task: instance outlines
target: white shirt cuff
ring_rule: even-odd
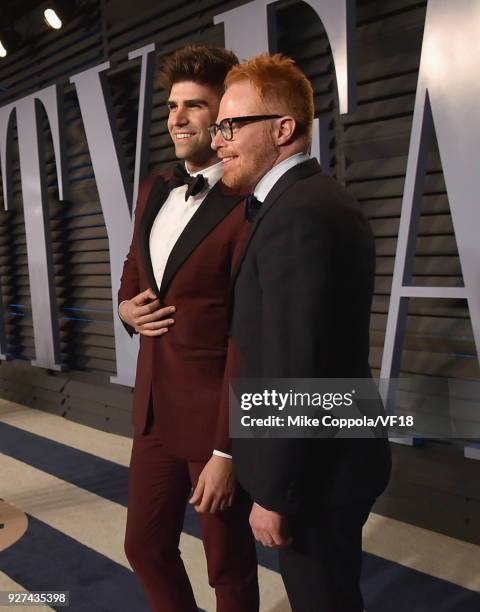
[[[123,320],[120,314],[120,306],[124,303],[128,302],[130,300],[123,300],[123,301],[119,303],[117,311],[118,313],[119,318],[123,321]]]
[[[219,451],[215,449],[214,451],[213,449],[213,455],[221,456],[222,457],[232,459],[232,456],[221,451]]]

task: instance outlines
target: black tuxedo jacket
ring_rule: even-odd
[[[231,340],[238,354],[236,374],[242,378],[365,378],[371,376],[368,360],[369,348],[369,318],[374,285],[375,250],[373,237],[368,223],[357,207],[355,200],[335,181],[322,173],[316,160],[311,159],[296,166],[284,174],[269,193],[258,214],[233,278],[233,306],[231,324]],[[255,500],[264,507],[284,513],[306,512],[317,503],[335,505],[372,500],[385,488],[391,468],[390,449],[386,440],[308,439],[234,439],[233,452],[238,479]]]

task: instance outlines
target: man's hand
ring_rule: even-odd
[[[209,512],[213,514],[220,510],[224,510],[232,505],[235,491],[235,478],[233,472],[232,460],[221,456],[213,455],[206,464],[200,475],[194,492],[189,502],[194,505],[196,512]]]
[[[159,308],[159,300],[153,290],[149,288],[126,302],[121,303],[119,310],[120,318],[126,323],[132,327],[139,333],[148,336],[158,336],[162,335],[168,331],[168,327],[174,323],[174,319],[168,318],[175,311],[175,307],[167,307]]]
[[[286,536],[286,522],[284,517],[280,514],[276,512],[267,510],[254,502],[250,515],[249,522],[253,532],[255,539],[267,547],[272,548],[286,548],[294,539]]]

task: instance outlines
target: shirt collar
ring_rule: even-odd
[[[199,199],[203,200],[206,196],[207,190],[212,189],[215,184],[219,181],[223,173],[223,162],[221,161],[199,171],[193,172],[189,171],[187,162],[185,160],[185,169],[191,176],[195,176],[202,174],[207,181],[207,187],[204,187],[198,194],[189,197],[185,204],[187,208],[198,205]],[[187,187],[185,184],[177,188],[181,194],[185,194]]]
[[[185,167],[188,173],[192,176],[196,176],[202,174],[208,181],[209,187],[210,189],[219,181],[222,176],[223,172],[223,161],[220,161],[210,166],[195,172],[191,172],[188,168],[188,164],[189,163],[185,162]]]
[[[293,167],[309,159],[308,155],[302,152],[299,152],[287,158],[269,170],[260,180],[255,187],[254,194],[257,199],[261,202],[265,201],[268,194],[279,179],[284,174]]]

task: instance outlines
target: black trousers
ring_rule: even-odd
[[[294,539],[292,546],[279,552],[280,569],[293,612],[363,612],[364,608],[362,596],[359,585],[362,557],[362,528],[368,517],[372,504],[362,503],[350,505],[319,509],[310,508],[308,515],[299,514],[289,519],[289,533]]]

